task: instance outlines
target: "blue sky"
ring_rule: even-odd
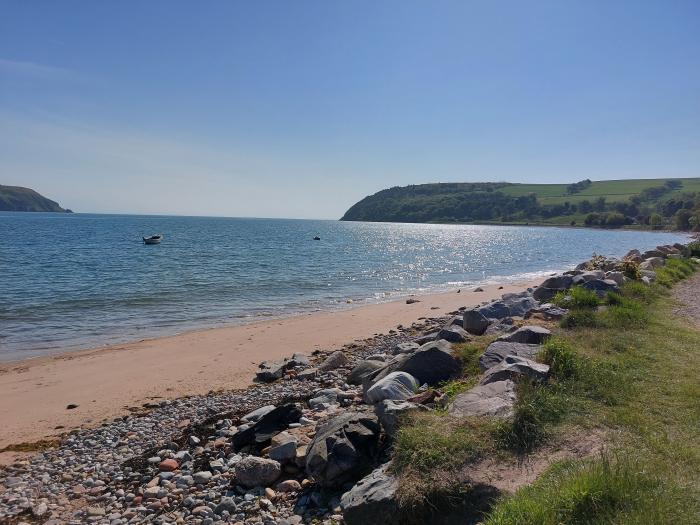
[[[389,186],[441,181],[571,182],[585,178],[598,179],[700,176],[700,3],[696,1],[374,1],[293,1],[121,2],[1,0],[0,27],[0,183],[28,186],[79,211],[282,217],[337,218],[356,200]]]

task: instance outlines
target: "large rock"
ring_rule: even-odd
[[[419,349],[421,345],[416,342],[403,342],[397,344],[394,348],[392,352],[395,355],[402,354],[411,353]],[[430,340],[436,339],[433,336]]]
[[[572,281],[572,276],[568,275],[557,275],[559,276],[550,277],[534,290],[533,295],[534,299],[538,301],[547,301],[554,297],[559,291],[564,291],[571,287]]]
[[[530,359],[534,358],[541,349],[541,345],[527,344],[502,341],[495,341],[488,346],[480,358],[479,363],[481,370],[485,371],[501,363],[507,357],[513,355]]]
[[[285,362],[278,362],[266,361],[259,365],[259,370],[256,374],[256,380],[263,382],[272,382],[283,377],[286,367]]]
[[[551,331],[542,327],[534,325],[530,325],[528,326],[524,326],[511,333],[502,336],[497,339],[500,341],[530,344],[543,344],[551,335]]]
[[[359,363],[353,368],[348,377],[347,382],[352,385],[360,385],[364,382],[365,377],[384,367],[385,363],[383,361],[371,360],[364,360]]]
[[[399,513],[399,507],[397,503],[396,495],[398,488],[398,480],[388,473],[389,464],[385,464],[362,479],[340,498],[344,521],[348,525],[369,525],[373,524],[396,525],[400,524]]]
[[[648,250],[641,255],[642,258],[646,260],[650,258],[662,258],[665,256],[664,252],[657,250]]]
[[[333,370],[346,365],[348,363],[348,359],[344,352],[339,350],[332,353],[318,368],[321,372],[325,372]]]
[[[483,385],[508,380],[515,380],[522,376],[526,376],[534,380],[541,381],[546,380],[549,370],[549,366],[544,364],[538,363],[529,359],[512,355],[506,357],[498,364],[488,369],[479,384]]]
[[[665,264],[665,260],[661,257],[650,257],[640,264],[640,269],[645,270],[653,270],[662,266]]]
[[[438,336],[439,339],[443,339],[452,343],[462,343],[470,340],[469,334],[460,326],[456,324],[452,324],[444,327],[439,331]]]
[[[502,297],[503,302],[509,307],[510,316],[514,316],[523,317],[528,311],[537,306],[537,302],[533,297],[526,293],[522,294],[504,294]]]
[[[605,296],[608,292],[612,292],[619,293],[619,287],[615,281],[608,279],[595,279],[586,282],[583,284],[583,288],[593,291],[599,296],[601,297]]]
[[[454,416],[461,417],[472,417],[491,416],[505,418],[511,415],[516,398],[515,385],[512,381],[506,380],[477,386],[466,392],[458,394],[448,408],[449,413]]]
[[[372,404],[378,403],[386,399],[395,400],[404,400],[414,395],[416,391],[420,386],[417,380],[411,375],[405,372],[392,372],[378,380],[365,392],[364,397],[365,403]]]
[[[262,458],[254,456],[248,456],[239,461],[235,466],[235,473],[237,482],[246,487],[268,486],[275,482],[281,474],[281,467],[280,463],[271,459]]]
[[[476,309],[485,317],[491,319],[502,319],[510,316],[510,310],[507,304],[503,301],[495,301]]]
[[[273,435],[288,428],[289,424],[298,422],[303,413],[294,403],[289,403],[276,408],[260,417],[257,422],[244,430],[240,430],[233,436],[232,440],[234,448],[238,450],[246,446],[252,446],[257,448],[261,448],[268,445]]]
[[[568,313],[568,309],[559,307],[550,303],[544,303],[535,308],[531,309],[524,317],[528,319],[533,317],[545,320],[560,320]]]
[[[306,472],[320,485],[326,487],[337,487],[362,475],[371,468],[377,449],[379,434],[379,425],[376,418],[360,413],[344,413],[335,417],[320,427],[308,449],[306,459]]]
[[[461,361],[454,356],[450,343],[444,340],[439,340],[424,344],[420,349],[411,354],[397,356],[387,363],[384,368],[367,377],[363,387],[365,391],[375,382],[393,372],[405,372],[416,378],[421,385],[426,383],[432,385],[455,378],[461,371]]]
[[[605,278],[605,273],[600,270],[592,270],[580,274],[573,277],[572,284],[575,286],[582,285],[587,282],[595,280],[601,280]]]
[[[615,282],[618,286],[622,286],[623,285],[625,281],[625,277],[623,273],[619,271],[609,271],[611,272],[607,272],[605,276],[606,280],[611,280]]]
[[[411,413],[421,411],[429,411],[429,408],[423,405],[406,401],[396,401],[387,399],[375,405],[375,413],[378,417],[381,425],[387,435],[393,437],[398,429],[402,418]]]
[[[464,312],[463,317],[463,328],[469,333],[476,335],[483,335],[491,322],[479,311],[475,309],[469,309]]]

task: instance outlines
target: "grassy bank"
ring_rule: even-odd
[[[622,295],[610,295],[602,300],[581,290],[574,292],[574,299],[557,298],[568,302],[572,312],[558,325],[552,327],[555,337],[546,344],[538,359],[551,365],[550,380],[545,386],[522,382],[518,386],[518,400],[513,420],[503,424],[487,420],[457,421],[442,413],[422,414],[402,428],[397,441],[394,468],[400,479],[400,500],[407,515],[419,515],[418,509],[434,508],[458,501],[474,488],[470,471],[483,457],[506,463],[527,457],[546,456],[548,448],[568,438],[596,433],[605,436],[606,452],[587,458],[555,463],[531,485],[510,496],[499,498],[481,518],[489,525],[519,524],[602,523],[699,523],[700,517],[700,333],[674,315],[668,289],[695,270],[690,262],[670,259],[652,287],[636,282],[623,287]],[[465,378],[448,386],[448,391],[457,392],[475,381],[474,359],[490,340],[484,339],[459,348],[465,362]]]

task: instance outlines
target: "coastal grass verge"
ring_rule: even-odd
[[[534,457],[549,443],[568,435],[601,431],[606,437],[606,452],[600,456],[553,463],[535,483],[519,490],[515,495],[502,497],[481,517],[487,525],[582,523],[696,523],[700,515],[700,412],[697,407],[700,399],[700,333],[675,316],[668,289],[695,271],[695,266],[686,260],[668,260],[665,266],[658,269],[656,282],[651,286],[633,281],[623,286],[621,292],[593,300],[589,294],[573,290],[576,299],[563,299],[570,311],[536,359],[551,366],[549,382],[541,384],[521,380],[517,385],[518,398],[512,419],[501,423],[489,419],[454,420],[444,412],[422,413],[408,419],[396,438],[393,470],[399,480],[398,499],[403,512],[427,507],[435,509],[459,500],[472,485],[465,474],[479,459],[494,458],[509,461],[525,456]],[[464,364],[465,375],[460,384],[468,384],[478,373],[478,356],[488,342],[477,340],[457,347]]]
[[[563,329],[543,350],[540,359],[551,364],[552,386],[569,383],[569,423],[585,428],[606,428],[611,437],[606,453],[598,457],[556,463],[532,485],[521,489],[513,496],[504,498],[491,509],[484,520],[487,525],[583,523],[598,524],[690,524],[700,522],[700,410],[700,385],[697,380],[700,369],[700,333],[673,314],[673,302],[668,296],[668,288],[694,272],[695,268],[687,261],[669,260],[666,266],[657,270],[657,282],[653,286],[631,283],[624,286],[620,296],[607,296],[605,310],[594,313],[596,326],[573,326],[562,323]]]

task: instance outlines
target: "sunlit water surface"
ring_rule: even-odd
[[[620,256],[633,247],[643,249],[684,240],[683,236],[667,233],[500,226],[394,224],[301,220],[14,213],[0,212],[0,360],[16,359],[176,333],[193,329],[315,311],[388,300],[414,293],[441,291],[478,283],[519,281],[567,268],[597,253]],[[162,232],[166,238],[161,245],[144,246],[140,236]]]

